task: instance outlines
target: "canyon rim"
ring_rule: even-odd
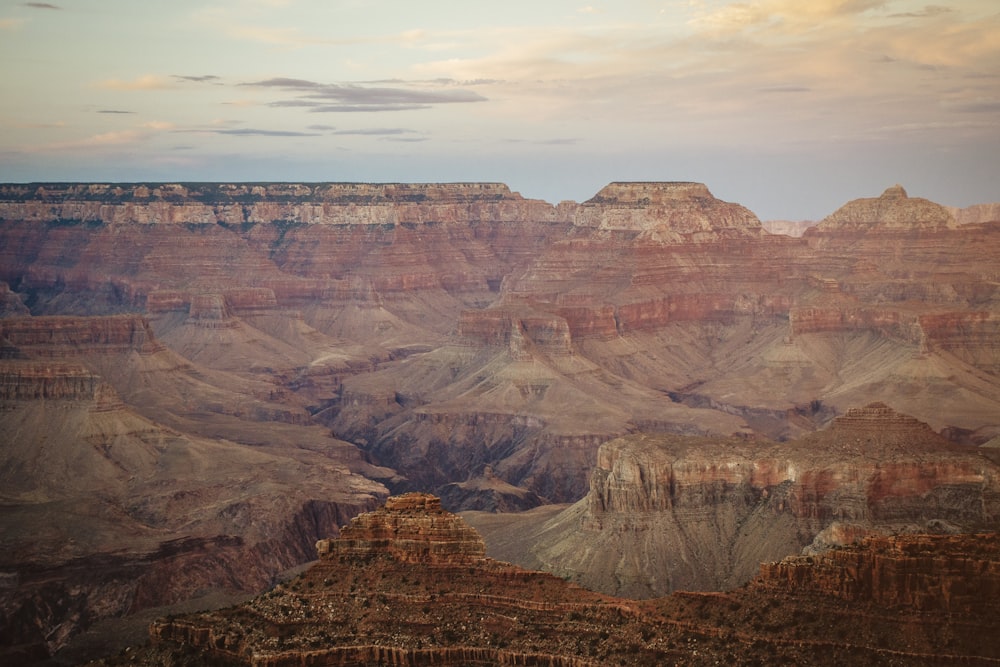
[[[525,199],[502,184],[232,183],[0,184],[0,427],[4,510],[0,528],[3,644],[13,657],[44,658],[99,620],[172,604],[212,592],[255,593],[271,586],[280,572],[318,557],[315,545],[397,492],[433,492],[448,510],[503,512],[570,504],[531,555],[536,564],[618,594],[657,596],[679,588],[726,589],[751,581],[762,562],[889,533],[963,534],[997,528],[997,439],[1000,435],[1000,223],[987,205],[957,212],[893,187],[842,206],[796,237],[769,233],[746,207],[719,200],[701,183],[612,183],[583,203]],[[710,572],[650,570],[638,538],[669,533],[713,564]],[[582,530],[623,550],[618,564],[566,560]],[[780,528],[761,540],[789,552],[763,551],[743,533],[783,499]],[[713,536],[727,551],[710,551],[683,514],[712,507]],[[769,464],[805,471],[788,488],[748,451],[766,450]],[[638,521],[618,510],[671,510],[671,516]],[[771,578],[794,578],[793,570],[773,569]]]

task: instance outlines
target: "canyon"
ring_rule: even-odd
[[[994,637],[998,621],[996,594],[1000,591],[1000,542],[995,535],[918,535],[873,538],[817,556],[800,556],[763,564],[749,585],[724,593],[686,593],[645,601],[619,599],[592,592],[549,574],[527,570],[486,557],[484,541],[458,516],[441,509],[438,497],[413,493],[390,498],[379,510],[356,517],[337,538],[320,542],[320,559],[301,575],[243,604],[216,611],[163,618],[150,625],[150,643],[97,664],[190,665],[223,662],[236,665],[541,665],[575,667],[606,665],[718,664],[757,665],[779,662],[819,665],[854,663],[878,665],[994,664],[1000,657]]]
[[[664,447],[684,460],[719,537],[704,572],[675,567],[653,571],[638,544],[618,569],[595,561],[588,584],[646,598],[683,587],[720,588],[745,584],[764,560],[836,544],[882,529],[995,530],[994,483],[992,442],[1000,435],[1000,224],[989,205],[955,211],[894,188],[850,202],[796,237],[769,234],[749,209],[716,198],[700,183],[611,183],[586,202],[553,204],[524,198],[502,184],[220,183],[99,184],[0,184],[0,472],[4,480],[0,531],[2,646],[35,655],[52,653],[99,619],[172,604],[211,591],[252,594],[273,585],[282,570],[317,557],[314,544],[396,492],[433,491],[449,510],[522,511],[550,519],[571,503],[558,540],[571,545],[572,534],[632,536],[657,532],[618,511],[676,514],[685,504],[593,490],[595,475],[625,476],[629,457],[650,458],[632,470],[659,470],[655,452]],[[849,427],[850,412],[877,400],[892,410],[863,428],[892,430],[895,418],[923,423],[908,433],[920,453],[823,440]],[[537,543],[537,565],[584,579],[584,548],[572,564],[554,543]],[[905,494],[865,485],[885,457],[879,484],[902,487],[928,475],[940,483]],[[814,482],[758,471],[761,458],[814,475]],[[760,529],[767,511],[781,519],[770,535],[735,530],[743,518]],[[934,517],[916,505],[921,493],[936,499]],[[829,494],[854,500],[838,506]]]
[[[779,561],[792,554],[817,553],[848,546],[870,536],[918,533],[963,534],[994,532],[1000,527],[1000,457],[996,450],[953,445],[925,424],[879,403],[849,410],[824,429],[784,443],[758,439],[639,434],[618,438],[601,445],[586,497],[554,515],[546,512],[492,516],[469,512],[463,515],[492,545],[489,555],[527,567],[552,572],[595,591],[627,598],[655,598],[677,591],[721,591],[748,584],[763,562]]]

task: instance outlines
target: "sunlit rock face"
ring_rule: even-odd
[[[459,517],[440,510],[438,498],[418,493],[389,498],[385,507],[358,517],[336,538],[322,543],[320,560],[296,578],[242,604],[223,609],[158,619],[149,626],[151,644],[107,660],[112,665],[194,665],[221,661],[238,665],[548,665],[554,667],[595,667],[599,665],[659,665],[672,661],[695,665],[764,663],[777,660],[796,664],[839,665],[850,659],[868,665],[902,660],[909,665],[989,661],[999,656],[992,636],[998,626],[996,594],[1000,575],[1000,544],[995,535],[912,535],[873,538],[817,556],[791,558],[763,565],[748,586],[720,594],[681,593],[643,602],[598,594],[552,576],[482,557],[480,538]]]
[[[987,212],[956,226],[938,206],[892,188],[881,197],[853,201],[799,238],[765,234],[753,213],[696,183],[612,183],[587,202],[552,204],[522,197],[500,183],[152,184],[0,184],[0,355],[4,400],[17,405],[0,413],[0,424],[35,462],[56,441],[64,456],[108,450],[130,475],[173,451],[117,446],[148,430],[158,442],[189,443],[196,470],[212,470],[213,457],[279,457],[251,471],[283,480],[273,488],[249,472],[264,508],[272,497],[295,499],[268,519],[282,522],[311,500],[359,511],[390,492],[437,491],[447,508],[515,509],[587,497],[603,443],[639,432],[795,442],[854,407],[882,400],[956,442],[979,446],[1000,434],[997,263],[1000,227]],[[708,483],[696,463],[675,468],[680,496],[608,495],[609,502],[672,507],[762,493],[757,482]],[[824,471],[783,503],[780,516],[830,512],[818,499],[843,483]],[[188,488],[176,502],[143,485],[129,493],[154,495],[153,505],[209,512],[225,494],[211,475],[211,493]],[[94,549],[74,542],[73,556],[128,546],[133,506],[92,508],[94,516],[131,517]],[[240,505],[231,526],[197,533],[205,550],[234,547],[219,534],[248,538],[253,512]],[[68,462],[57,480],[38,480],[30,465],[10,478],[45,495],[75,480]],[[267,569],[247,565],[245,582],[309,554],[316,536],[304,530],[299,549],[268,561]],[[917,483],[886,467],[885,490]],[[838,510],[853,517],[866,512],[860,492]],[[760,462],[752,480],[785,474]],[[735,462],[726,474],[741,480],[747,464]],[[312,485],[294,480],[301,470],[313,470]],[[42,507],[18,497],[28,515]],[[854,530],[838,523],[829,539]],[[12,533],[30,539],[25,520]]]
[[[879,403],[850,410],[825,430],[788,443],[745,440],[642,435],[622,437],[601,446],[587,497],[548,523],[523,559],[574,579],[589,587],[619,595],[649,597],[677,590],[720,590],[742,585],[757,572],[759,564],[797,554],[806,548],[819,551],[872,534],[921,531],[969,532],[1000,529],[1000,464],[972,448],[951,445],[926,424]]]

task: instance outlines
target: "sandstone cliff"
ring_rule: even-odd
[[[47,656],[94,623],[216,591],[226,594],[256,592],[270,584],[279,572],[315,556],[314,541],[385,495],[378,469],[362,461],[356,449],[322,432],[254,421],[262,413],[272,420],[287,408],[267,405],[245,382],[225,379],[183,361],[159,342],[145,318],[129,315],[102,317],[25,317],[0,319],[4,354],[0,361],[0,480],[5,510],[0,518],[0,567],[5,579],[0,595],[0,656]],[[254,448],[197,432],[223,432],[234,438],[254,430],[260,446]],[[215,399],[215,405],[186,405],[181,396]],[[295,446],[275,447],[268,440],[281,441],[295,433]],[[131,406],[184,428],[175,429]]]
[[[754,214],[694,183],[613,183],[588,202],[553,205],[523,198],[500,184],[10,184],[0,190],[0,290],[4,395],[19,401],[94,401],[109,415],[120,407],[181,437],[302,460],[322,456],[394,490],[438,489],[450,508],[576,501],[586,494],[601,443],[636,432],[798,439],[854,406],[883,399],[957,442],[979,445],[1000,433],[997,263],[1000,223],[953,224],[935,205],[892,188],[883,197],[853,202],[798,239],[765,234]],[[19,448],[41,451],[51,445],[53,420],[35,416],[19,432]],[[0,416],[5,425],[20,419],[19,407]],[[57,437],[72,440],[68,424]]]
[[[517,561],[570,577],[591,588],[617,595],[649,598],[675,590],[726,590],[745,583],[756,573],[761,562],[777,560],[809,548],[817,550],[847,543],[867,534],[941,530],[966,532],[1000,527],[1000,466],[973,448],[952,446],[925,424],[878,403],[849,411],[825,430],[786,444],[754,440],[635,435],[614,440],[601,447],[587,497],[557,516],[531,528],[515,520],[509,529],[526,533]]]
[[[356,517],[339,538],[323,543],[321,560],[297,578],[244,604],[216,611],[163,618],[150,625],[151,645],[104,660],[101,664],[189,665],[220,662],[251,665],[539,665],[577,667],[596,665],[728,664],[753,665],[781,662],[816,665],[857,664],[888,665],[992,664],[1000,655],[992,636],[998,628],[995,593],[1000,574],[1000,544],[994,535],[954,537],[908,536],[866,542],[816,558],[767,564],[749,586],[726,594],[683,593],[643,603],[598,595],[549,575],[529,571],[483,557],[481,540],[459,517],[442,511],[436,498],[420,493],[390,499],[383,509]]]
[[[886,189],[878,198],[861,198],[848,203],[820,222],[816,230],[825,231],[837,229],[862,228],[870,225],[882,228],[916,228],[927,229],[954,228],[957,223],[947,208],[922,198],[910,198],[902,186],[896,185]]]

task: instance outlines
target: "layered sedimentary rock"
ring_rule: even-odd
[[[678,590],[720,590],[743,584],[757,572],[760,563],[796,554],[806,547],[818,551],[878,532],[933,531],[965,532],[1000,529],[1000,466],[971,447],[953,446],[923,423],[879,403],[848,411],[827,429],[790,443],[667,436],[629,436],[602,445],[587,498],[533,529],[513,522],[511,530],[526,532],[525,549],[517,561],[568,576],[592,588],[613,594],[646,597]]]
[[[282,184],[16,184],[0,186],[0,281],[4,281],[0,358],[26,364],[4,375],[9,396],[87,396],[89,390],[182,437],[346,462],[346,469],[385,482],[393,491],[440,490],[447,507],[510,507],[583,498],[602,442],[638,432],[797,439],[850,408],[881,398],[956,441],[979,445],[1000,434],[1000,350],[997,346],[999,224],[990,221],[956,225],[938,206],[896,190],[850,204],[797,239],[767,234],[745,207],[716,199],[704,185],[689,183],[614,183],[583,204],[530,201],[498,184]],[[20,431],[25,448],[43,450],[51,440],[45,418]],[[3,412],[4,424],[21,412]]]
[[[159,619],[149,627],[153,645],[106,659],[103,664],[202,664],[206,662],[275,666],[313,664],[360,665],[541,665],[575,667],[598,665],[726,664],[745,665],[781,662],[820,665],[853,663],[879,665],[992,664],[1000,655],[992,638],[998,627],[996,594],[1000,548],[996,535],[945,537],[921,535],[866,542],[816,558],[767,564],[749,586],[724,594],[684,593],[644,602],[605,597],[546,574],[528,571],[481,556],[479,538],[459,517],[440,510],[436,498],[415,494],[389,500],[385,508],[356,518],[339,538],[327,542],[320,561],[300,576],[244,604],[217,611]],[[428,556],[414,560],[414,535]]]
[[[0,518],[0,570],[5,578],[0,594],[0,657],[13,663],[46,657],[97,621],[183,601],[211,591],[227,594],[256,592],[271,584],[277,573],[315,556],[314,543],[359,511],[372,507],[385,493],[378,470],[363,461],[355,448],[321,431],[279,422],[295,420],[288,408],[267,401],[271,389],[194,366],[160,344],[145,318],[135,315],[83,317],[17,317],[0,319],[0,443],[0,482],[5,510]],[[274,447],[294,434],[295,446]]]
[[[836,597],[852,603],[871,603],[888,608],[909,608],[934,614],[947,614],[957,610],[964,612],[978,608],[983,614],[995,614],[1000,587],[1000,563],[996,558],[1000,543],[1000,534],[991,533],[970,535],[918,535],[865,537],[857,543],[811,555],[796,556],[762,565],[759,575],[751,584],[754,589],[774,591],[795,590],[797,594]]]
[[[537,497],[565,501],[583,495],[599,442],[637,429],[710,433],[757,432],[776,438],[796,437],[850,407],[882,396],[962,440],[979,443],[996,435],[999,404],[995,255],[1000,243],[1000,226],[983,223],[956,226],[948,210],[894,187],[877,197],[852,201],[799,239],[767,235],[754,215],[738,204],[721,201],[699,183],[612,183],[585,203],[552,205],[523,198],[499,184],[324,184],[44,184],[0,186],[0,278],[15,286],[6,302],[42,314],[142,311],[160,341],[196,364],[276,385],[267,394],[305,411],[401,473],[399,488],[437,488],[479,477],[487,464],[505,482]],[[582,406],[567,420],[557,402]],[[569,444],[576,453],[568,459],[552,448]],[[485,448],[462,451],[468,441],[488,442]],[[461,424],[462,443],[444,432]]]

